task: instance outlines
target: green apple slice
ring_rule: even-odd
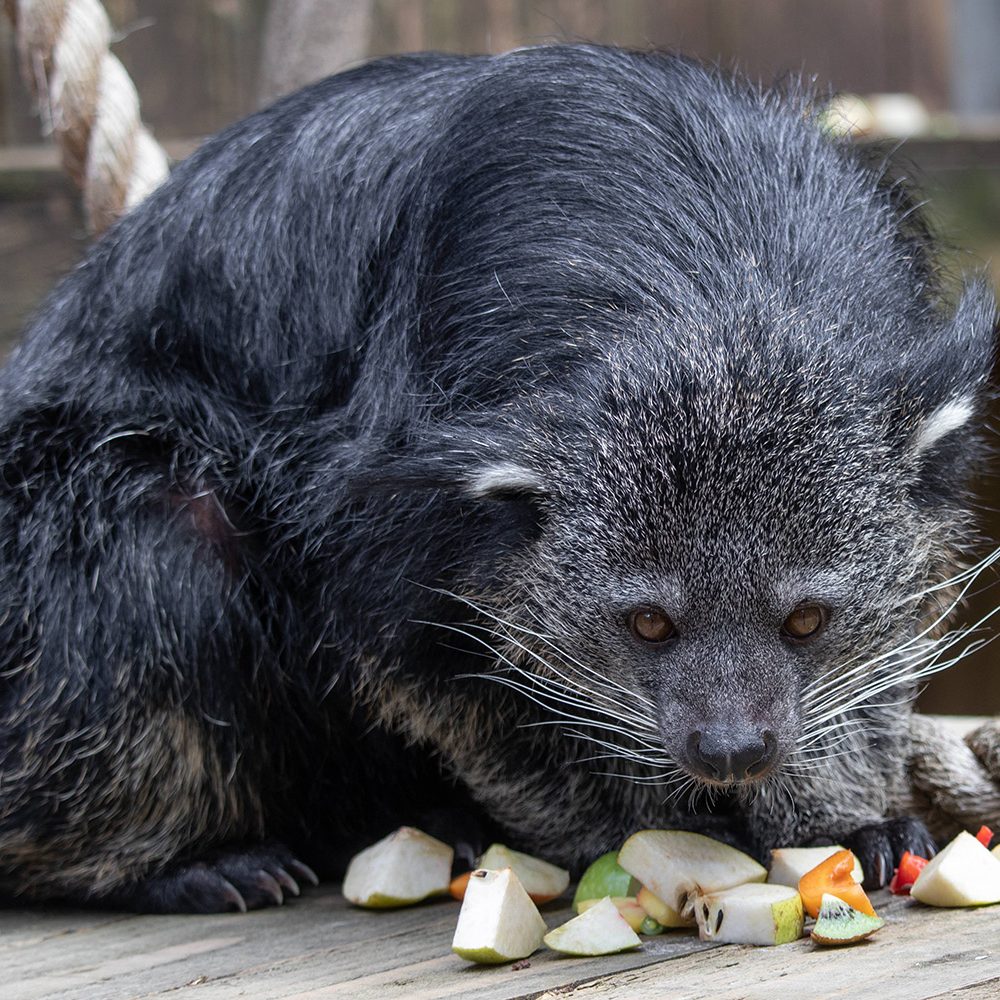
[[[802,877],[833,855],[846,849],[838,845],[816,847],[780,848],[771,851],[771,864],[767,879],[768,883],[797,888]],[[859,884],[863,882],[864,876],[860,862],[856,858],[852,876]]]
[[[545,935],[544,943],[551,949],[565,954],[577,956],[595,956],[615,953],[641,946],[641,940],[609,897],[596,901],[583,912]]]
[[[342,886],[343,895],[353,904],[368,908],[385,908],[411,905],[432,896],[448,893],[454,851],[451,847],[413,827],[402,827],[351,858]]]
[[[695,910],[700,938],[707,942],[765,945],[778,945],[795,941],[803,935],[804,911],[801,898],[797,890],[786,886],[748,883],[699,897],[695,905]]]
[[[925,904],[941,907],[958,907],[987,905],[1000,902],[1000,861],[972,835],[964,830],[927,864],[920,873],[910,891],[911,896]]]
[[[640,887],[637,881],[617,863],[618,851],[612,851],[601,856],[588,867],[579,881],[573,900],[573,910],[580,912],[579,904],[584,901],[597,900],[606,897],[635,897]]]
[[[819,914],[811,933],[812,940],[821,945],[845,945],[859,941],[869,936],[882,927],[885,921],[878,917],[873,917],[854,908],[838,897],[824,892],[821,898]]]
[[[492,844],[479,859],[478,868],[498,871],[509,867],[516,873],[521,883],[534,902],[541,903],[559,897],[567,888],[571,879],[568,871],[550,863],[511,849],[501,844]]]
[[[636,899],[637,903],[644,909],[647,914],[663,928],[683,928],[695,926],[694,918],[684,918],[674,909],[666,904],[656,896],[646,887],[642,887],[638,893]]]
[[[526,958],[540,947],[547,928],[544,921],[516,875],[509,867],[499,871],[479,870],[471,872],[452,944],[452,950],[467,961],[484,964],[499,964]]]
[[[684,917],[692,916],[695,897],[749,882],[763,882],[767,876],[767,870],[746,854],[703,835],[681,831],[645,830],[632,835],[619,850],[618,864],[637,879],[657,897]]]
[[[643,907],[632,897],[610,897],[612,902],[632,929],[638,933],[640,928],[649,917]],[[578,913],[583,913],[603,901],[596,899],[580,901]]]

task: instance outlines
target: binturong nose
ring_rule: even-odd
[[[759,777],[768,771],[776,756],[777,740],[773,732],[748,725],[738,725],[723,723],[710,723],[690,734],[686,744],[689,766],[700,775],[713,781],[722,782],[745,781]]]

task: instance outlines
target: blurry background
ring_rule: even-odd
[[[768,83],[789,72],[815,77],[819,84],[859,96],[843,113],[860,131],[857,141],[884,143],[901,171],[924,193],[934,229],[947,240],[943,263],[949,274],[986,265],[1000,285],[1000,0],[441,0],[104,0],[119,36],[114,49],[133,77],[142,101],[144,118],[173,157],[182,158],[204,137],[281,93],[374,55],[426,49],[460,52],[498,52],[520,45],[557,40],[588,40],[675,50],[732,66]],[[77,261],[88,243],[77,194],[58,169],[56,152],[45,143],[29,95],[21,84],[10,26],[0,15],[0,356],[8,351],[29,312],[55,280]],[[999,642],[931,681],[923,699],[927,710],[981,714],[1000,711]],[[979,485],[984,532],[995,545],[1000,538],[1000,454]],[[979,592],[966,615],[973,622],[1000,600],[1000,587]]]

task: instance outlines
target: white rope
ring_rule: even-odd
[[[126,69],[109,50],[112,39],[111,26],[100,0],[4,0],[16,29],[23,76],[37,99],[45,131],[59,143],[65,169],[82,190],[88,223],[92,232],[99,233],[161,183],[169,173],[166,154],[140,120],[138,95]]]

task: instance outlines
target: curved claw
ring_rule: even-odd
[[[259,869],[255,876],[256,885],[259,889],[274,901],[274,904],[279,906],[283,904],[284,898],[281,887],[278,882],[270,873],[263,869]]]
[[[229,880],[221,876],[217,876],[220,886],[222,899],[232,904],[236,911],[244,914],[247,913],[247,905],[243,896]]]
[[[302,861],[294,858],[285,865],[297,879],[301,881],[306,881],[316,888],[320,883],[320,879],[312,869]]]
[[[283,889],[289,893],[294,897],[298,897],[301,891],[299,885],[283,867],[279,866],[275,866],[271,873]]]

